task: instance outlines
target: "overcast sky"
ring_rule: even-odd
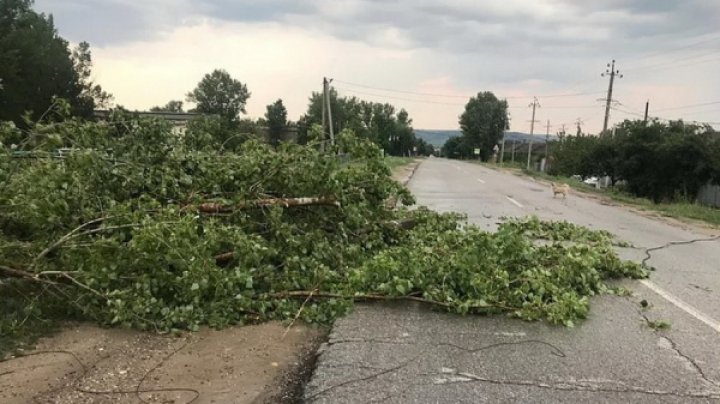
[[[262,117],[266,105],[281,97],[293,121],[305,112],[310,93],[321,89],[323,75],[332,78],[339,93],[374,101],[384,101],[408,110],[416,128],[433,129],[455,129],[467,98],[480,91],[491,91],[511,104],[512,130],[529,132],[531,115],[528,105],[536,94],[541,105],[536,117],[541,123],[536,132],[545,133],[546,120],[550,120],[552,134],[564,123],[569,129],[579,117],[589,133],[597,132],[602,126],[607,79],[600,76],[613,57],[624,77],[617,80],[613,98],[619,102],[611,114],[611,124],[641,114],[649,98],[651,116],[715,122],[720,129],[720,0],[363,0],[36,0],[35,10],[52,14],[61,35],[75,44],[86,39],[92,46],[96,80],[115,96],[115,103],[134,109],[144,109],[183,97],[213,68],[223,68],[247,85],[252,94],[247,106],[248,117]]]

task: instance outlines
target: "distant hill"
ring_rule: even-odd
[[[415,129],[416,136],[424,140],[433,146],[440,147],[452,136],[461,136],[462,132],[459,130],[437,130]],[[531,135],[518,132],[506,132],[506,141],[512,142],[513,140],[521,142],[529,142]],[[545,134],[538,134],[532,137],[534,143],[545,143]],[[551,135],[549,140],[554,140],[557,138]]]

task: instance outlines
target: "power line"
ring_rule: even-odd
[[[653,51],[633,57],[627,59],[631,62],[628,64],[634,64],[633,61],[638,61],[640,60],[653,58],[655,56],[666,55],[673,52],[682,51],[693,48],[706,43],[715,41],[720,40],[720,36],[714,37],[705,39],[698,42],[690,43],[664,49],[660,50]],[[628,70],[633,70],[637,68],[633,68],[631,69],[625,69]]]
[[[670,61],[663,62],[630,68],[626,68],[625,71],[630,71],[650,69],[656,69],[660,67],[671,65],[678,63],[684,63],[691,59],[695,59],[702,58],[708,56],[713,56],[717,55],[717,51],[711,51],[711,52],[680,58],[674,59]]]
[[[446,94],[434,93],[429,93],[387,88],[377,87],[335,79],[335,81],[352,87],[356,87],[380,91],[414,95],[423,96],[455,98],[460,98],[467,99],[476,96],[475,94],[471,95]],[[589,92],[569,93],[538,95],[538,97],[543,98],[571,97],[604,93],[603,91],[597,91],[595,92]],[[527,97],[525,96],[511,96],[507,97],[501,97],[505,99],[522,99]]]
[[[529,143],[528,152],[527,169],[530,170],[533,139],[534,129],[535,122],[540,122],[535,120],[536,112],[536,108],[540,107],[537,97],[533,97],[533,102],[527,106],[532,108],[532,114],[530,134],[530,139]]]
[[[406,94],[426,96],[444,97],[451,98],[470,98],[469,96],[463,95],[452,95],[446,94],[430,93],[416,92],[403,90],[383,88],[365,85],[356,83],[348,82],[341,80],[335,80],[339,83],[342,83],[351,86],[369,89],[381,91],[392,92]]]
[[[695,123],[700,124],[707,124],[720,125],[720,122],[696,121],[698,120],[687,120],[680,118],[674,119],[670,119],[662,117],[656,116],[651,116],[650,118],[659,120],[667,122],[675,121],[679,121],[681,120],[685,122]],[[616,107],[610,107],[614,110],[623,113],[641,118],[644,118],[644,115],[635,113],[630,111],[623,110]]]
[[[676,64],[677,62],[668,63],[667,65],[658,65],[654,67],[649,67],[644,70],[643,74],[650,72],[661,71],[670,68],[675,68],[691,66],[707,63],[718,61],[720,61],[720,58],[713,58],[704,60],[687,63]]]
[[[691,108],[710,105],[720,104],[720,101],[713,101],[711,102],[703,103],[680,106],[668,108],[663,108],[655,110],[657,111],[666,111],[682,109]]]
[[[464,103],[457,103],[443,102],[427,100],[423,100],[413,99],[391,96],[383,94],[369,93],[346,88],[342,87],[334,87],[337,89],[354,94],[364,95],[397,100],[420,103],[457,106],[464,106]]]
[[[591,109],[602,107],[599,105],[591,105],[571,106],[566,105],[562,106],[543,106],[544,109],[578,109],[593,108]],[[521,108],[526,108],[526,106],[509,106],[508,108],[516,109]]]

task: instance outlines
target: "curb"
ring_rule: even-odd
[[[407,185],[413,177],[418,168],[424,161],[424,160],[415,164],[409,174],[403,180],[399,181],[401,186],[406,187]],[[391,209],[397,208],[399,201],[397,195],[391,197],[391,201],[387,206]]]

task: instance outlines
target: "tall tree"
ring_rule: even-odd
[[[359,137],[369,139],[378,145],[387,153],[393,155],[406,155],[413,150],[416,140],[415,133],[411,126],[412,122],[404,108],[397,112],[393,105],[386,103],[378,103],[360,100],[355,97],[339,97],[336,90],[331,87],[329,93],[333,121],[334,133],[338,133],[345,129],[350,129]],[[308,111],[298,122],[298,138],[301,143],[307,140],[309,132],[313,126],[322,122],[322,109],[323,97],[321,93],[313,92],[309,100]]]
[[[212,72],[205,75],[194,90],[187,94],[187,101],[197,103],[196,111],[201,113],[212,114],[217,114],[231,124],[236,125],[238,121],[240,113],[246,114],[245,106],[247,101],[251,94],[248,90],[245,84],[231,77],[227,71],[221,69],[217,69]]]
[[[86,116],[90,116],[95,108],[109,108],[112,99],[112,95],[103,90],[101,86],[93,82],[91,77],[92,71],[92,58],[89,43],[83,41],[72,51],[72,58],[75,70],[78,75],[78,79],[81,90],[78,102],[74,106],[77,115]]]
[[[150,108],[150,112],[162,112],[179,113],[183,113],[183,102],[178,100],[172,100],[163,106],[157,106]]]
[[[459,121],[466,143],[472,147],[480,149],[480,156],[483,160],[487,160],[491,155],[493,151],[493,147],[501,140],[503,131],[508,127],[508,119],[507,112],[508,106],[507,101],[498,99],[492,92],[479,92],[476,97],[472,97],[465,106],[465,110],[460,117]]]
[[[83,96],[90,69],[89,47],[85,47],[87,59],[79,65],[75,63],[68,47],[68,42],[58,35],[52,16],[32,11],[32,0],[0,0],[0,76],[4,88],[0,91],[0,120],[11,120],[21,125],[25,124],[22,115],[28,111],[30,120],[37,120],[52,105],[54,97],[67,99],[75,111],[87,115],[91,114],[94,103]],[[78,67],[82,67],[82,74],[87,74],[84,79],[78,71]]]
[[[273,146],[277,146],[280,142],[283,131],[287,126],[287,111],[281,99],[279,99],[275,102],[267,106],[266,109],[265,120],[266,118],[269,134],[269,138],[270,142]]]

